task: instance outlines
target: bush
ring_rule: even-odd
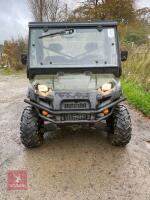
[[[25,39],[21,37],[16,40],[13,39],[8,41],[5,41],[3,47],[3,55],[1,57],[0,61],[0,65],[7,67],[12,68],[16,70],[19,70],[23,68],[23,66],[20,60],[22,52],[23,54],[25,50],[26,52],[27,47],[27,43]]]
[[[143,33],[131,32],[130,32],[126,34],[125,38],[125,42],[130,43],[134,42],[132,43],[139,45],[146,43],[148,39],[147,37],[148,36]]]

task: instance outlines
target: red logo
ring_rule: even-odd
[[[7,173],[7,182],[8,190],[27,190],[27,174],[26,170],[9,170]]]

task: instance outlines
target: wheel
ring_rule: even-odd
[[[131,126],[131,119],[129,113],[127,109],[124,105],[117,105],[114,109],[114,110],[111,116],[107,121],[108,133],[108,138],[111,144],[115,146],[125,146],[130,142],[131,136],[132,127]]]
[[[25,147],[29,148],[36,147],[40,146],[43,142],[43,136],[41,126],[42,128],[41,123],[36,111],[33,107],[29,106],[27,106],[24,110],[22,114],[21,119],[20,128],[21,140]]]

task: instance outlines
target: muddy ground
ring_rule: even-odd
[[[23,100],[26,95],[28,80],[23,76],[0,76],[0,200],[6,199],[11,200],[39,200],[43,199],[54,200],[110,200],[150,200],[150,143],[146,142],[150,140],[150,121],[132,108],[129,108],[131,114],[133,126],[133,135],[130,144],[125,148],[121,148],[113,147],[107,142],[105,129],[101,128],[96,131],[81,130],[73,133],[70,131],[63,132],[51,139],[47,132],[47,138],[43,146],[39,148],[28,150],[21,144],[19,136],[19,124],[21,113],[25,104]],[[27,170],[28,180],[28,189],[24,191],[11,191],[7,190],[7,174],[8,170]]]

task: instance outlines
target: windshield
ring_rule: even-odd
[[[108,28],[83,28],[61,29],[48,29],[39,28],[31,29],[30,42],[30,67],[35,68],[40,67],[38,68],[45,67],[67,67],[72,66],[79,67],[90,66],[96,67],[113,66],[117,66],[117,59],[118,61],[117,54],[116,45],[115,28]]]

